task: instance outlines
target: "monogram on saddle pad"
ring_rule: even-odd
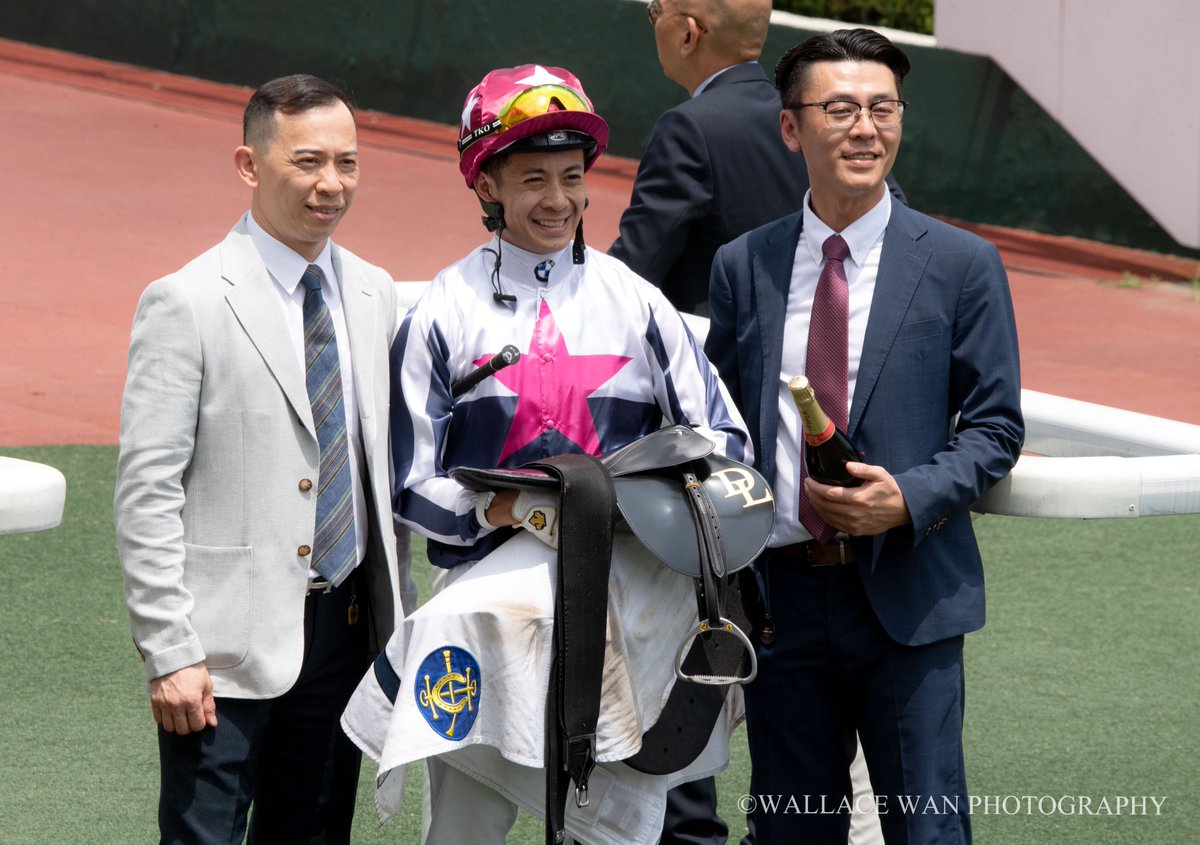
[[[547,842],[561,841],[569,778],[574,783],[577,806],[587,806],[587,783],[594,765],[605,642],[608,580],[614,521],[623,520],[642,544],[666,566],[695,580],[699,625],[679,644],[674,658],[677,678],[694,683],[674,685],[659,721],[643,736],[642,750],[624,761],[632,768],[655,775],[683,770],[705,747],[724,701],[726,685],[751,681],[757,672],[753,649],[743,629],[748,627],[733,574],[753,561],[766,545],[774,520],[773,497],[764,479],[754,469],[714,453],[712,442],[686,426],[666,427],[604,456],[562,455],[515,469],[458,468],[450,473],[460,483],[472,490],[515,489],[559,493],[558,585],[554,622],[553,659],[546,714]]]

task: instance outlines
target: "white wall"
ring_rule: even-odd
[[[1191,0],[935,0],[935,34],[940,47],[990,56],[1053,116],[1182,245],[1200,249],[1200,2]]]

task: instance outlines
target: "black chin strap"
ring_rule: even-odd
[[[577,226],[572,251],[572,260],[574,264],[579,265],[584,263],[585,259],[585,246],[583,232],[583,222],[581,217]]]
[[[505,227],[503,207],[497,202],[484,199],[476,187],[474,190],[484,212],[481,221],[488,232],[498,234],[497,242],[503,242],[502,233]],[[489,247],[484,248],[484,252],[489,252],[495,256],[491,274],[491,282],[493,289],[493,299],[496,303],[513,305],[517,300],[516,296],[504,292],[500,283],[500,270],[502,262],[501,249],[501,243],[497,243],[497,249],[493,250]]]
[[[493,288],[493,299],[496,303],[505,304],[514,304],[517,300],[517,296],[503,291],[500,281],[500,270],[502,262],[502,237],[497,237],[497,248],[494,250],[489,247],[484,247],[482,251],[490,253],[495,256],[491,276],[491,284]],[[496,230],[502,232],[503,228],[503,220],[496,226]]]

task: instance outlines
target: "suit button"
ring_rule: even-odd
[[[311,553],[311,547],[308,545],[300,545],[297,550],[298,556],[305,557],[309,556]]]
[[[299,490],[303,492],[307,492],[311,490],[313,486],[312,482],[309,478],[305,478],[300,480],[299,485]]]

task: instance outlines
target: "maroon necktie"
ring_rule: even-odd
[[[834,234],[823,243],[822,250],[826,260],[820,275],[812,307],[806,357],[806,373],[819,404],[836,427],[843,432],[847,430],[848,409],[848,285],[843,262],[850,252],[841,235]],[[832,540],[836,532],[818,516],[801,489],[799,512],[800,522],[818,542],[825,544]],[[801,486],[805,474],[802,469]]]

